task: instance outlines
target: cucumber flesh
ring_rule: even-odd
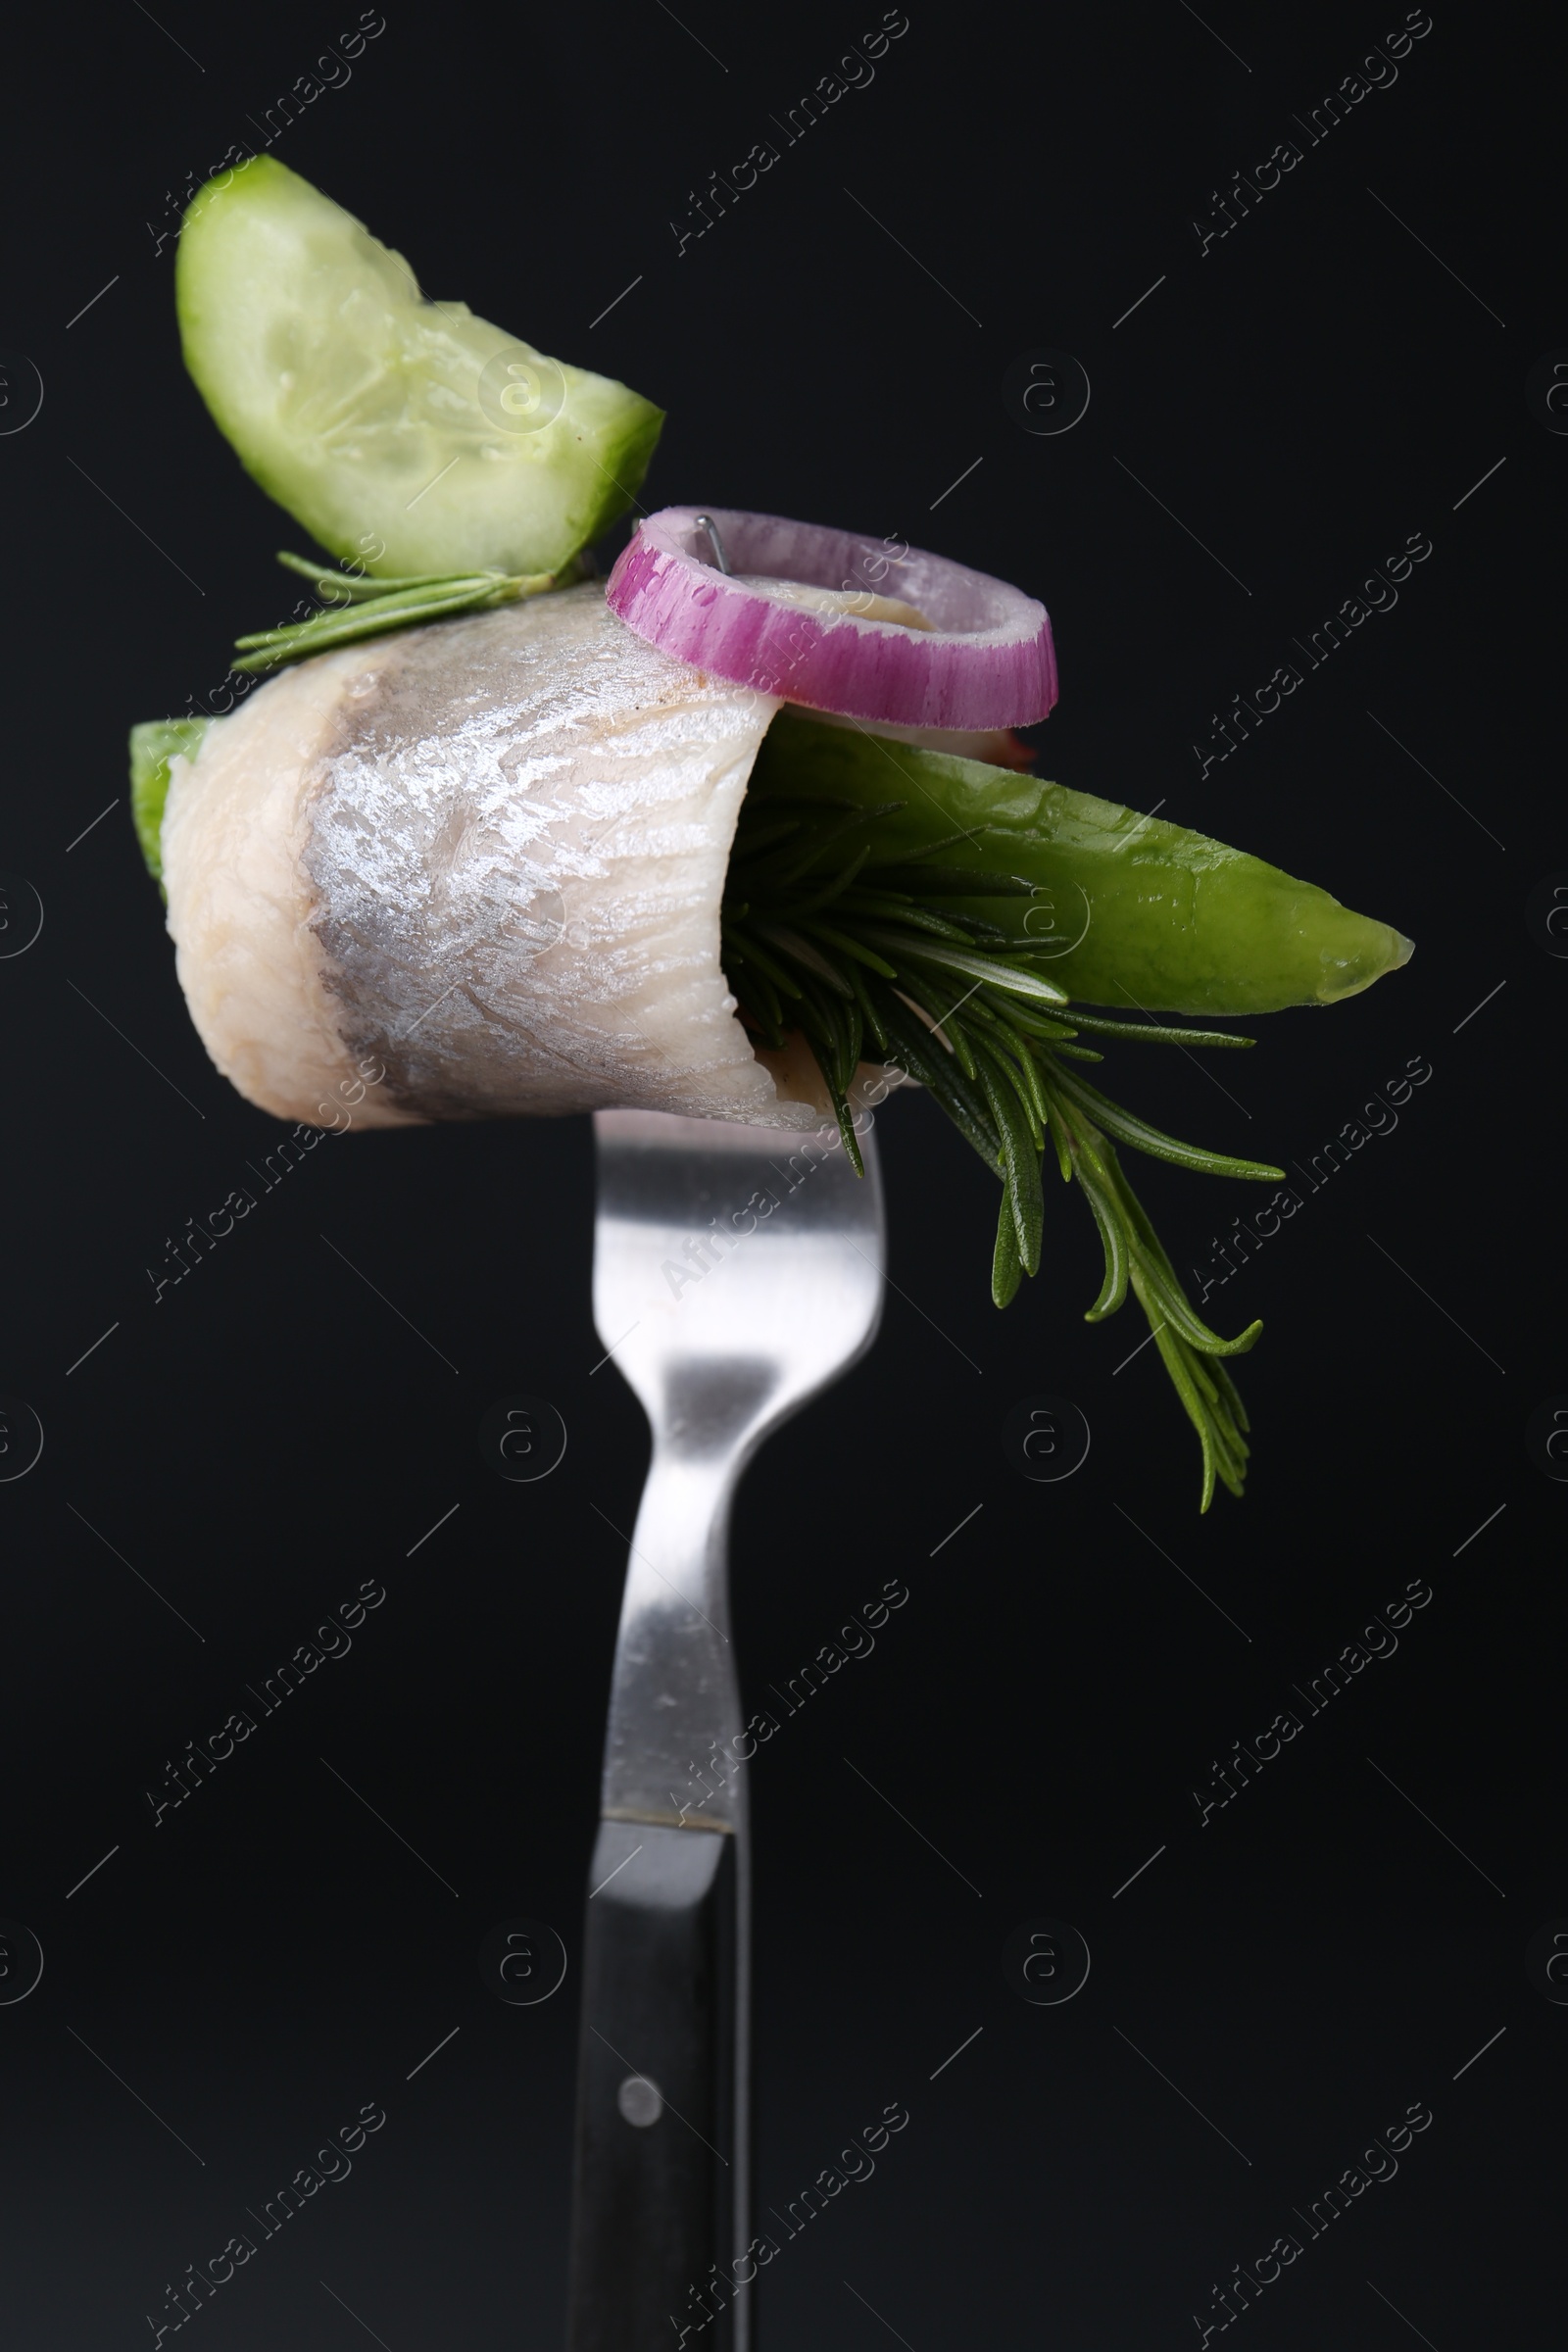
[[[272,157],[259,157],[199,192],[186,214],[177,255],[176,298],[186,365],[213,416],[250,472],[327,551],[378,574],[556,571],[634,500],[662,422],[662,412],[622,384],[546,357],[458,304],[424,300],[410,268],[349,214]]]
[[[161,829],[170,781],[170,761],[178,754],[194,760],[210,720],[203,717],[143,722],[132,727],[129,737],[130,772],[130,807],[133,825],[148,870],[156,880],[162,881]]]

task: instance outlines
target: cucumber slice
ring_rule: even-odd
[[[555,572],[634,500],[662,422],[662,412],[620,383],[550,359],[456,304],[423,299],[410,268],[348,213],[271,157],[257,158],[200,191],[186,213],[177,255],[176,297],[186,365],[213,416],[250,472],[324,548],[376,573]]]
[[[211,719],[203,717],[144,722],[133,726],[129,735],[130,772],[130,805],[132,820],[148,871],[162,882],[161,830],[170,780],[170,760],[180,754],[193,760]]]

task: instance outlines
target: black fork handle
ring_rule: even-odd
[[[585,1931],[567,2331],[568,2352],[676,2352],[685,2332],[703,2334],[705,2352],[736,2352],[747,2331],[737,2310],[736,2248],[744,2244],[740,2182],[746,2162],[736,2140],[741,1898],[735,1837],[723,1832],[602,1821],[594,1852]]]

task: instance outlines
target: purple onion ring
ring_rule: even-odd
[[[634,632],[675,659],[714,676],[780,696],[790,702],[879,723],[973,730],[1028,725],[1046,717],[1058,696],[1050,617],[1042,605],[1008,584],[933,554],[838,530],[742,511],[671,507],[642,520],[610,574],[607,605]],[[852,611],[824,612],[772,600],[764,589],[717,569],[699,514],[710,515],[722,538],[731,572],[906,602],[932,623],[924,630]]]

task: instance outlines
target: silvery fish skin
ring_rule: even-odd
[[[215,1061],[251,1100],[286,1118],[334,1123],[337,1103],[377,1064],[386,1077],[356,1097],[359,1125],[634,1106],[797,1129],[817,1127],[827,1104],[814,1070],[798,1055],[758,1057],[739,1020],[720,961],[719,906],[741,798],[778,698],[710,678],[662,655],[623,627],[591,585],[321,656],[268,682],[237,713],[211,726],[194,762],[174,761],[162,840],[170,927],[191,1014]]]

